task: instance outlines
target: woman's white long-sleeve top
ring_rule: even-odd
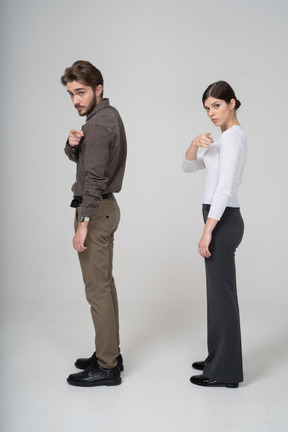
[[[239,207],[237,192],[238,188],[242,181],[242,177],[247,154],[247,141],[245,133],[239,125],[234,125],[222,133],[220,137],[206,150],[201,154],[197,154],[197,158],[193,161],[188,161],[184,156],[183,165],[184,172],[195,172],[201,169],[206,169],[206,185],[202,203],[211,205],[208,216],[219,221],[226,207]]]

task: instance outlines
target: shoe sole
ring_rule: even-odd
[[[234,388],[238,388],[239,386],[239,384],[237,383],[225,383],[207,384],[199,382],[196,382],[190,379],[190,382],[196,385],[206,387],[219,387]]]
[[[75,381],[71,379],[68,376],[67,381],[70,385],[71,385],[83,387],[87,387],[102,386],[116,386],[121,384],[121,377],[111,380],[105,380],[94,382],[87,382]]]

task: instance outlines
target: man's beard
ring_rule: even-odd
[[[88,104],[87,109],[85,115],[89,115],[92,110],[93,110],[96,105],[97,101],[95,93],[93,95],[93,99],[89,105]]]
[[[80,116],[86,116],[90,114],[90,113],[94,108],[97,102],[96,96],[94,92],[93,97],[93,99],[91,101],[87,106],[87,108],[83,111],[85,112],[80,113],[78,110],[78,112]],[[78,106],[74,107],[77,108],[77,107]],[[80,106],[81,108],[81,105]]]

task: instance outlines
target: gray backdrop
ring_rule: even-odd
[[[80,128],[85,119],[79,117],[60,81],[64,69],[78,59],[87,59],[100,68],[105,78],[105,95],[120,112],[126,126],[129,148],[126,177],[119,200],[123,218],[116,236],[115,269],[124,328],[134,327],[141,339],[141,324],[148,316],[155,330],[173,319],[181,330],[186,318],[200,310],[205,325],[204,267],[196,247],[202,231],[201,201],[204,185],[204,174],[189,175],[182,172],[181,166],[183,153],[193,137],[202,132],[211,131],[215,138],[219,133],[206,116],[201,104],[202,91],[212,82],[223,78],[231,84],[242,103],[239,113],[239,121],[247,133],[249,144],[249,157],[240,194],[242,211],[246,224],[245,238],[238,252],[238,282],[242,311],[251,323],[258,307],[269,305],[266,323],[259,327],[264,331],[270,320],[279,320],[279,330],[286,323],[285,306],[287,299],[287,231],[285,217],[287,213],[287,28],[287,2],[283,0],[209,0],[205,2],[182,0],[124,1],[66,0],[1,0],[1,251],[2,307],[12,315],[25,305],[55,305],[67,298],[67,308],[62,310],[63,317],[69,313],[69,305],[83,300],[83,316],[87,316],[87,307],[82,293],[83,287],[76,252],[72,249],[73,223],[73,210],[69,208],[71,197],[70,188],[75,178],[75,166],[64,156],[63,148],[70,128]]]

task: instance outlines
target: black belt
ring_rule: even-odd
[[[100,197],[102,197],[102,199],[112,199],[114,197],[113,193],[106,193],[108,194],[104,194]]]
[[[83,198],[82,196],[75,196],[71,202],[70,207],[77,208],[82,204]],[[104,194],[100,197],[104,200],[107,199],[113,199],[114,196],[113,193],[106,193],[108,194]]]

